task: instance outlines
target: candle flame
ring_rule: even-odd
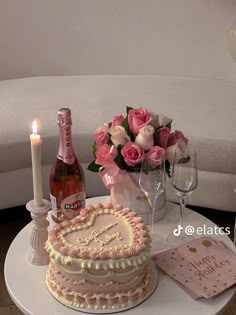
[[[32,124],[32,126],[33,134],[37,134],[37,123],[35,119]]]

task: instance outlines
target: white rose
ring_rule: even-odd
[[[166,116],[161,114],[157,115],[155,113],[151,113],[152,117],[152,125],[155,129],[156,128],[163,126],[162,127],[168,126],[167,125],[172,122],[172,119]]]
[[[141,146],[144,150],[149,150],[154,144],[153,133],[154,135],[154,129],[151,125],[147,125],[143,127],[139,130],[139,134],[136,137],[135,142]]]
[[[167,147],[166,151],[167,155],[167,159],[171,165],[173,164],[175,157],[175,153],[178,162],[181,158],[185,157],[186,153],[188,149],[188,147],[183,140],[178,140],[177,143],[171,146]]]
[[[164,115],[160,114],[159,116],[158,114],[159,122],[159,126],[164,126],[164,127],[168,125],[168,124],[172,122],[172,119]]]
[[[116,147],[121,144],[121,145],[125,145],[129,140],[130,142],[130,138],[127,134],[124,127],[120,126],[112,126],[109,130],[110,135],[111,133],[111,140]]]

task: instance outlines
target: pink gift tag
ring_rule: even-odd
[[[173,249],[162,252],[152,257],[156,265],[172,277],[194,298],[204,297],[207,298],[213,297],[236,283],[236,255],[225,243],[209,237],[203,237],[198,239],[188,242]]]

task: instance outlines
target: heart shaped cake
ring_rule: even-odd
[[[79,216],[70,221],[65,221],[60,224],[56,224],[49,233],[49,237],[46,244],[46,248],[50,256],[50,262],[46,277],[46,281],[49,291],[62,303],[75,308],[104,309],[117,309],[132,305],[145,298],[150,279],[150,239],[148,231],[141,218],[136,215],[131,209],[113,205],[109,203],[104,205],[88,206],[84,209],[82,209]]]

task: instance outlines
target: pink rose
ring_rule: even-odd
[[[165,149],[162,148],[158,146],[153,146],[146,155],[146,158],[151,167],[155,168],[157,166],[162,164],[166,159],[166,154]]]
[[[166,150],[167,155],[167,159],[171,165],[172,163],[173,165],[175,158],[177,161],[179,160],[183,157],[185,156],[187,149],[187,144],[181,139],[174,144],[175,145],[168,146]]]
[[[96,142],[96,146],[99,147],[107,143],[109,139],[108,133],[109,127],[107,124],[104,124],[98,128],[95,133],[94,136]]]
[[[146,125],[149,125],[151,122],[152,121],[152,117],[146,109],[142,108],[137,108],[139,109],[131,109],[128,114],[128,122],[130,130],[135,134],[138,134],[140,129],[141,128]]]
[[[157,130],[158,138],[158,142],[159,146],[165,149],[167,148],[167,145],[170,134],[170,129],[166,127],[162,127],[164,128],[161,128]]]
[[[153,136],[154,132],[154,128],[150,125],[143,126],[145,127],[140,128],[139,133],[135,139],[135,142],[141,146],[144,150],[148,150],[153,146],[154,142]]]
[[[116,147],[115,146],[111,146],[107,144],[103,144],[105,145],[100,146],[95,153],[96,157],[95,163],[99,165],[107,165],[112,164],[114,163],[113,159],[117,156],[118,152]]]
[[[168,147],[171,146],[175,145],[177,141],[176,137],[175,132],[171,133],[170,133],[167,144]]]
[[[185,137],[181,131],[176,130],[175,133],[177,141],[179,140],[183,140],[185,143],[186,145],[189,141],[189,139]]]
[[[129,166],[136,166],[141,163],[144,157],[144,152],[142,148],[137,144],[132,142],[127,142],[123,148],[122,147],[121,153],[124,158],[125,163]]]
[[[170,146],[174,145],[176,144],[178,140],[182,140],[186,143],[184,144],[187,144],[189,140],[185,137],[181,131],[176,130],[176,131],[170,134],[169,137],[167,145]]]
[[[122,114],[118,114],[120,115],[115,116],[112,121],[112,126],[121,126],[121,125],[124,120],[124,116]]]

